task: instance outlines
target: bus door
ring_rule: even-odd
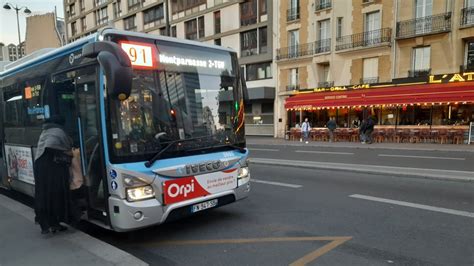
[[[99,95],[97,85],[97,66],[90,66],[77,70],[75,80],[77,115],[76,119],[79,130],[81,153],[82,170],[85,177],[87,199],[88,205],[88,216],[90,219],[97,220],[107,223],[107,217],[103,214],[107,213],[106,208],[106,202],[108,193],[106,183],[104,179],[105,175],[105,164],[102,156],[103,154],[100,143],[100,124]]]

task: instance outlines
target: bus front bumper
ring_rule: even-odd
[[[195,204],[208,201],[214,199],[218,199],[218,205],[212,208],[220,207],[247,197],[250,191],[250,182],[246,183],[232,190],[225,191],[202,197],[167,205],[162,205],[156,198],[134,202],[129,202],[122,198],[109,197],[109,208],[111,227],[118,232],[125,232],[160,224],[166,221],[172,221],[192,214],[191,207]]]

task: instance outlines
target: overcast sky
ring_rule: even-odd
[[[18,44],[18,36],[16,18],[16,13],[13,9],[9,10],[3,9],[4,4],[9,3],[15,6],[16,5],[19,7],[26,6],[32,11],[31,15],[38,14],[43,14],[49,12],[54,12],[55,7],[56,5],[57,13],[58,17],[62,18],[64,17],[63,4],[63,0],[27,0],[10,0],[8,1],[0,0],[1,7],[0,8],[0,41],[7,45],[11,43]],[[22,9],[19,14],[20,29],[21,37],[21,41],[24,41],[25,37],[26,21],[26,13],[25,15]]]

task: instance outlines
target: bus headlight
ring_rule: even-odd
[[[239,169],[238,176],[238,186],[240,186],[246,184],[248,182],[249,182],[250,177],[249,172],[249,168],[247,167],[242,167]]]
[[[145,186],[131,188],[127,188],[126,190],[127,198],[128,201],[138,201],[147,199],[155,197],[154,196],[154,191],[152,187],[153,186],[147,185]]]

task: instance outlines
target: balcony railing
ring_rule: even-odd
[[[361,78],[360,80],[360,84],[371,84],[378,83],[379,81],[379,77],[368,77],[364,78]]]
[[[318,82],[318,88],[326,88],[333,87],[334,85],[334,81],[325,81],[323,82]]]
[[[379,30],[368,31],[356,34],[344,36],[340,38],[337,38],[336,45],[336,50],[353,49],[351,48],[366,47],[377,46],[381,45],[385,43],[391,43],[391,28],[377,29]]]
[[[287,12],[287,21],[290,22],[296,20],[298,20],[300,17],[300,13],[299,6],[297,7],[288,9]]]
[[[466,7],[468,8],[464,8],[460,11],[462,12],[461,17],[461,21],[460,25],[463,26],[465,26],[474,25],[474,7]]]
[[[468,72],[473,72],[474,70],[474,64],[469,64],[467,65],[461,65],[460,67],[460,71],[461,73]]]
[[[298,85],[287,85],[286,88],[287,91],[299,90],[300,88],[300,86]]]
[[[327,38],[329,39],[325,39],[317,41],[316,41],[314,45],[315,47],[315,54],[321,53],[328,52],[331,50],[331,38]]]
[[[277,49],[277,60],[292,58],[295,58],[314,54],[314,43],[306,43],[308,44],[304,44],[287,47]]]
[[[451,11],[446,13],[413,19],[399,22],[397,22],[397,30],[396,35],[398,39],[409,38],[424,35],[446,32],[449,32],[451,29]]]
[[[431,73],[431,68],[427,69],[409,70],[408,72],[408,76],[413,78],[420,77],[426,77],[430,75]]]
[[[317,0],[316,3],[315,7],[315,11],[317,11],[330,8],[332,7],[332,1],[330,0]]]

